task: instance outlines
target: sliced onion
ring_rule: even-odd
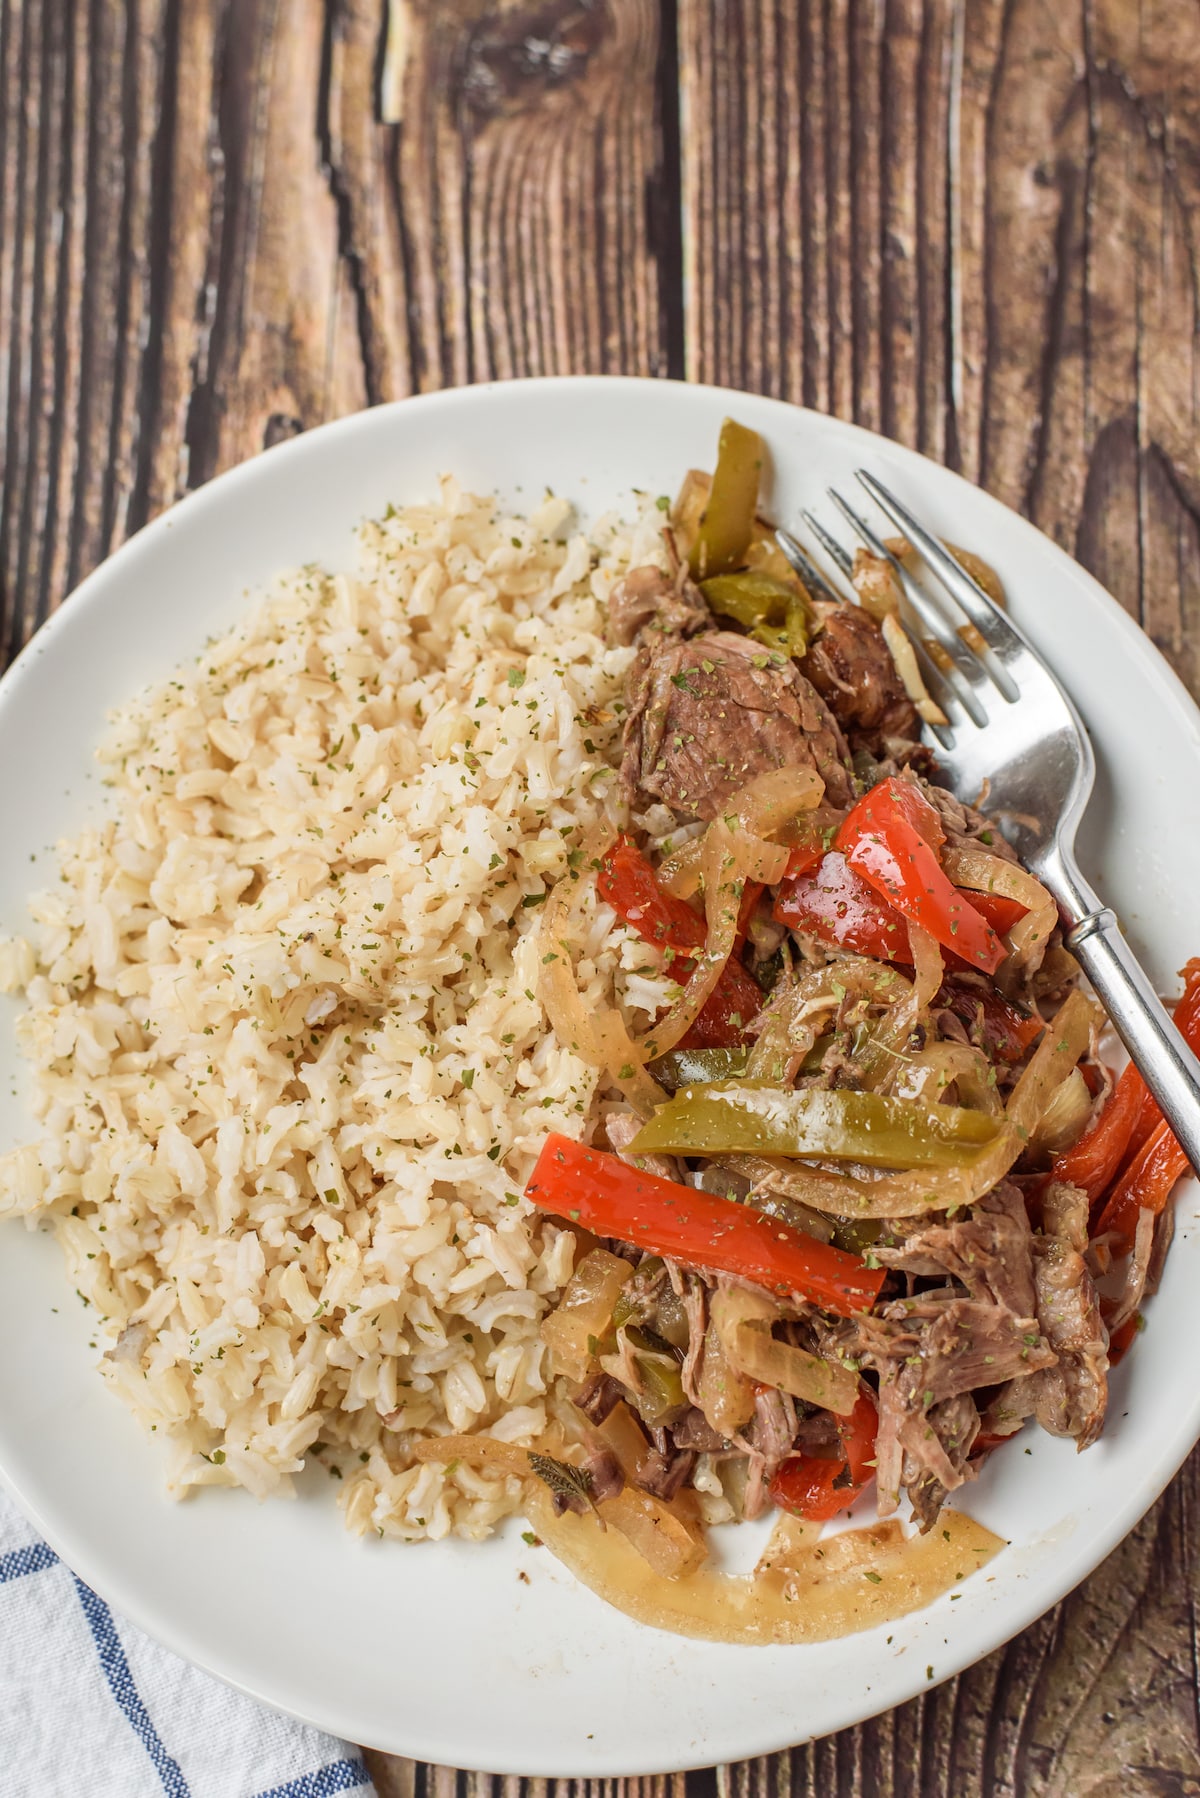
[[[758,865],[758,847],[776,847],[761,844],[760,839],[735,836],[722,818],[712,822],[702,839],[702,876],[705,890],[706,942],[679,998],[639,1042],[645,1057],[656,1057],[672,1049],[686,1033],[710,997],[733,950],[745,877],[758,878],[751,870]]]
[[[761,1028],[747,1065],[748,1078],[775,1078],[790,1084],[789,1066],[792,1074],[822,1032],[813,1021],[839,1006],[846,994],[896,1006],[908,1001],[913,984],[892,967],[866,957],[845,955],[820,966],[804,966],[788,986],[777,988],[762,1018]]]
[[[1098,1005],[1077,989],[1070,993],[1044,1032],[1037,1048],[1009,1096],[1006,1108],[1007,1117],[1024,1142],[1033,1136],[1053,1095],[1066,1079],[1088,1047],[1093,1028],[1102,1020],[1103,1015]]]
[[[1053,1155],[1059,1154],[1073,1146],[1082,1133],[1092,1111],[1092,1096],[1080,1070],[1076,1066],[1051,1096],[1031,1139],[1032,1146]]]
[[[485,1471],[528,1477],[530,1473],[529,1451],[517,1445],[484,1436],[457,1434],[423,1440],[415,1445],[412,1452],[416,1462],[449,1464],[458,1461]]]
[[[1040,964],[1058,920],[1057,906],[1051,894],[1027,869],[979,849],[945,847],[942,852],[942,868],[955,886],[970,891],[998,894],[1026,907],[1026,915],[1013,926],[1007,937],[1011,955],[1016,965],[1033,971]]]
[[[824,795],[824,781],[812,770],[801,766],[767,770],[754,778],[726,801],[722,809],[723,818],[735,818],[743,831],[766,839],[781,831],[799,813],[814,810]],[[661,864],[657,872],[659,883],[678,896],[690,899],[700,888],[703,837],[694,838]],[[764,879],[764,884],[774,884],[782,875],[786,860],[772,879]]]
[[[639,1553],[615,1529],[602,1529],[594,1516],[556,1515],[548,1491],[527,1488],[527,1518],[541,1540],[580,1580],[617,1609],[643,1623],[678,1634],[710,1640],[760,1645],[828,1641],[917,1611],[985,1565],[1004,1544],[1000,1538],[959,1511],[944,1510],[934,1531],[908,1537],[896,1521],[821,1538],[816,1528],[799,1529],[792,1521],[782,1548],[773,1540],[758,1568],[748,1576],[725,1576],[703,1567],[675,1580],[649,1569]]]
[[[599,1247],[587,1253],[576,1268],[557,1307],[545,1317],[541,1325],[541,1337],[557,1359],[563,1371],[575,1379],[584,1379],[593,1355],[588,1344],[605,1336],[609,1330],[617,1300],[634,1271],[630,1263]]]
[[[600,1520],[607,1529],[619,1531],[651,1574],[675,1581],[696,1569],[707,1556],[707,1548],[700,1523],[685,1521],[679,1509],[638,1488],[627,1485],[620,1494],[599,1502],[595,1508]]]
[[[624,1400],[619,1400],[601,1424],[595,1426],[596,1433],[615,1456],[625,1478],[630,1481],[635,1481],[648,1447],[647,1437]]]
[[[710,1427],[723,1438],[732,1438],[747,1424],[754,1413],[755,1397],[752,1385],[731,1363],[715,1325],[710,1321],[705,1336],[697,1391],[701,1410]]]
[[[944,969],[940,948],[931,934],[911,920],[907,926],[914,967],[914,978],[902,1000],[894,1006],[875,1029],[859,1060],[859,1072],[865,1085],[874,1089],[889,1088],[897,1078],[902,1059],[907,1057],[906,1044],[941,987]]]
[[[888,612],[881,621],[882,633],[905,692],[924,721],[932,725],[945,725],[948,721],[945,713],[929,693],[918,666],[915,650],[897,614]]]
[[[569,945],[574,883],[564,880],[551,889],[539,931],[540,966],[539,995],[557,1039],[595,1068],[604,1070],[641,1117],[648,1118],[668,1097],[646,1070],[646,1054],[633,1038],[620,1013],[610,1006],[589,1010],[576,983]]]
[[[1003,1104],[998,1092],[994,1072],[984,1053],[974,1046],[955,1042],[938,1042],[925,1049],[911,1053],[896,1083],[897,1097],[924,1099],[928,1102],[940,1102],[947,1088],[952,1084],[956,1087],[961,1105],[995,1116],[1003,1112]]]
[[[815,1406],[848,1416],[858,1400],[858,1378],[848,1368],[820,1358],[772,1336],[771,1327],[779,1317],[779,1309],[764,1296],[736,1287],[714,1292],[711,1303],[711,1318],[730,1364],[747,1379],[778,1388]]]
[[[1004,1128],[973,1164],[960,1169],[916,1170],[871,1178],[864,1175],[835,1172],[777,1158],[748,1156],[726,1157],[725,1162],[760,1187],[783,1194],[828,1215],[855,1220],[913,1217],[929,1212],[949,1210],[971,1204],[992,1188],[1009,1170],[1025,1145],[1015,1130]]]

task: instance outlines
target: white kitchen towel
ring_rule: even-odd
[[[348,1793],[374,1798],[374,1790],[360,1754],[346,1743],[268,1710],[179,1659],[120,1618],[43,1543],[7,1496],[0,1492],[0,1798],[198,1798],[331,1798]]]

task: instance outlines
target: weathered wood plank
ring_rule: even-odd
[[[821,7],[686,0],[680,9],[681,79],[690,150],[684,187],[689,249],[688,374],[829,406],[949,461],[1028,515],[1086,562],[1144,624],[1194,686],[1200,677],[1196,435],[1200,402],[1196,260],[1200,43],[1174,0],[1134,10],[1122,1],[1049,9],[1034,0],[847,0]]]

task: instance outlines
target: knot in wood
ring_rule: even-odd
[[[591,59],[605,37],[609,25],[606,0],[552,0],[539,6],[522,5],[489,14],[472,29],[462,49],[459,74],[459,93],[470,111],[482,118],[511,115],[536,108],[552,92],[578,82],[585,74]]]

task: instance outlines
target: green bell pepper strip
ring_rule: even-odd
[[[548,1136],[525,1192],[537,1208],[594,1232],[667,1257],[686,1267],[729,1273],[779,1295],[794,1295],[845,1318],[868,1309],[877,1297],[887,1270],[869,1268],[859,1257],[842,1252],[743,1206],[641,1171],[616,1158],[558,1134]]]
[[[722,423],[716,464],[707,501],[689,557],[690,572],[698,580],[729,571],[742,563],[753,534],[763,456],[763,443],[758,434],[727,417]]]
[[[737,573],[718,575],[701,582],[701,591],[714,612],[733,618],[745,627],[753,639],[787,657],[801,657],[806,653],[809,637],[809,611],[803,598],[795,589],[769,575],[750,570]]]
[[[868,1092],[783,1089],[769,1082],[727,1082],[683,1088],[645,1124],[628,1149],[634,1155],[662,1152],[696,1155],[736,1153],[821,1157],[889,1168],[959,1167],[972,1161],[998,1138],[1000,1123],[987,1114],[956,1107],[895,1098]]]
[[[660,1085],[673,1094],[682,1087],[735,1079],[745,1073],[750,1051],[745,1047],[735,1048],[682,1048],[667,1052],[649,1065],[649,1070]]]

